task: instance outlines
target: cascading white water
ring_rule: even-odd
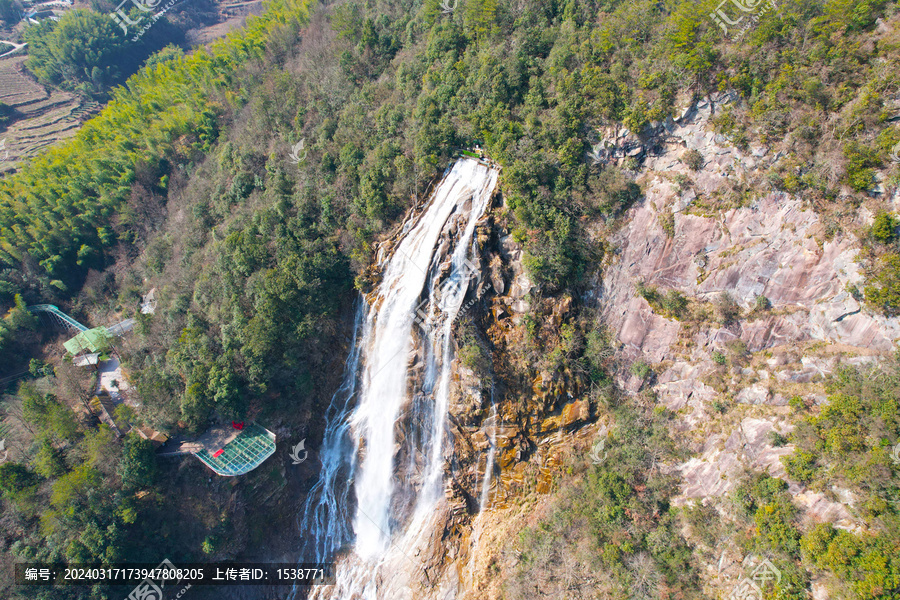
[[[410,552],[425,534],[443,495],[443,456],[449,399],[452,355],[451,332],[473,277],[468,261],[477,222],[485,213],[497,181],[497,172],[473,159],[459,160],[435,189],[424,213],[413,223],[408,224],[392,255],[382,261],[383,275],[367,314],[358,316],[357,328],[363,318],[362,331],[348,361],[344,383],[332,401],[321,452],[322,476],[311,493],[300,526],[313,541],[313,547],[305,550],[304,561],[328,561],[337,550],[353,542],[353,554],[338,565],[337,585],[316,589],[310,597],[335,600],[411,598],[401,584],[389,590],[382,584],[396,564],[411,561]],[[410,358],[416,353],[424,358],[422,393],[410,393]],[[398,439],[396,425],[406,410],[409,422],[423,424],[402,439]],[[448,277],[439,245],[453,243]],[[350,506],[350,480],[354,479],[355,507]],[[352,413],[349,407],[358,385],[358,396]],[[419,302],[426,291],[428,302],[422,307]],[[345,524],[352,520],[352,536]],[[348,510],[356,513],[348,520]]]
[[[489,448],[485,460],[485,469],[481,484],[481,490],[479,498],[479,513],[474,523],[470,556],[470,572],[474,571],[473,564],[478,554],[478,550],[484,526],[482,519],[484,515],[484,511],[488,505],[490,490],[496,457],[496,439],[498,423],[498,415],[497,406],[494,395],[494,386],[492,383],[491,392],[491,416],[481,425],[485,428],[490,428],[490,434],[488,440]]]
[[[485,470],[481,488],[481,492],[479,502],[479,511],[484,510],[487,505],[494,467],[494,463],[496,455],[496,440],[498,415],[496,402],[494,396],[494,387],[492,384],[491,393],[491,415],[489,419],[490,432],[489,443],[489,451],[486,460]]]

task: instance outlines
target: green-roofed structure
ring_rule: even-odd
[[[217,448],[213,448],[217,444],[208,439],[201,441],[204,447],[195,454],[201,461],[218,474],[224,476],[236,476],[245,474],[259,466],[267,459],[274,454],[276,447],[276,435],[259,425],[254,423],[246,426],[235,436]]]
[[[98,327],[93,329],[89,329],[81,332],[77,335],[64,343],[65,349],[73,356],[85,351],[92,353],[103,352],[109,348],[111,337],[106,327]]]

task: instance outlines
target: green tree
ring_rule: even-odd
[[[144,439],[135,433],[131,433],[126,436],[123,446],[123,457],[120,467],[119,473],[126,488],[141,488],[150,486],[155,482],[157,471],[156,459],[152,444],[149,440]]]
[[[23,465],[16,463],[8,462],[0,465],[0,489],[3,493],[13,495],[36,485],[39,481],[38,477]]]
[[[19,11],[17,6],[15,0],[0,0],[0,20],[4,21],[9,26],[13,25],[19,21]]]
[[[891,253],[880,258],[880,263],[873,276],[868,279],[864,291],[865,301],[873,308],[889,316],[900,314],[900,255]]]
[[[37,454],[34,459],[34,465],[36,472],[46,478],[55,478],[64,474],[67,469],[62,452],[51,443],[50,440],[45,439],[41,441]]]
[[[12,331],[19,330],[36,330],[39,324],[38,318],[27,310],[25,303],[21,296],[17,294],[15,297],[15,306],[6,317],[6,319]]]
[[[896,236],[896,230],[898,226],[898,222],[893,216],[886,212],[880,212],[875,217],[871,230],[872,235],[878,242],[887,243],[893,240]]]
[[[100,84],[110,84],[118,81],[122,72],[123,59],[131,55],[124,34],[108,16],[81,9],[72,9],[61,16],[58,22],[48,19],[27,28],[22,37],[29,45],[29,56],[26,65],[40,80],[48,84],[72,88],[81,83]]]
[[[185,52],[179,47],[173,44],[169,44],[146,59],[144,66],[145,69],[151,69],[160,64],[183,57]]]

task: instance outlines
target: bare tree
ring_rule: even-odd
[[[57,382],[56,389],[62,395],[61,399],[71,406],[73,402],[79,402],[84,408],[86,413],[85,418],[91,422],[96,422],[97,418],[90,406],[90,402],[94,395],[94,385],[93,378],[88,370],[74,365],[70,360],[59,360],[54,367]]]

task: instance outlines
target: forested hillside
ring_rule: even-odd
[[[113,314],[136,315],[141,294],[155,286],[161,304],[155,315],[137,315],[136,333],[119,348],[142,409],[130,419],[176,435],[201,432],[212,422],[265,417],[314,433],[346,351],[347,316],[360,291],[369,291],[372,249],[424,195],[458,149],[479,146],[502,167],[503,220],[525,252],[523,262],[535,285],[535,304],[578,297],[615,249],[607,240],[640,195],[641,155],[617,165],[598,160],[601,129],[615,125],[639,137],[712,92],[735,91],[740,100],[713,118],[717,133],[739,148],[782,155],[777,165],[754,180],[735,180],[729,193],[702,199],[707,213],[744,206],[773,189],[797,195],[823,219],[832,238],[867,199],[878,198],[900,186],[900,161],[891,162],[900,139],[900,37],[896,0],[785,0],[738,38],[727,36],[711,17],[717,1],[459,0],[451,11],[438,0],[381,0],[310,3],[299,0],[270,0],[265,14],[225,41],[147,67],[113,90],[111,103],[69,142],[53,148],[0,182],[0,342],[0,377],[18,370],[42,338],[25,305],[53,302],[98,325]],[[65,409],[79,398],[60,370],[16,391],[30,434],[21,461],[0,466],[4,562],[23,557],[74,561],[151,560],[165,549],[173,559],[243,556],[261,540],[268,520],[186,502],[173,481],[158,477],[148,443],[129,436],[122,444],[106,428]],[[900,432],[896,416],[896,374],[870,389],[861,374],[845,370],[830,383],[837,404],[819,417],[798,408],[797,450],[787,469],[801,481],[864,486],[869,538],[822,526],[802,533],[782,485],[762,476],[740,489],[740,516],[729,526],[747,531],[747,546],[774,555],[789,575],[775,597],[804,597],[809,568],[841,578],[852,597],[890,598],[900,586],[900,566],[880,556],[896,556],[896,480],[883,450]],[[665,432],[666,411],[630,403],[617,392],[608,405],[625,424],[608,473],[580,463],[571,469],[571,490],[555,498],[547,518],[521,534],[531,549],[507,587],[511,598],[528,597],[525,584],[552,567],[560,542],[601,544],[596,567],[608,573],[619,598],[631,584],[633,556],[653,561],[654,587],[683,597],[700,595],[702,576],[668,501],[675,484],[669,475],[645,470],[646,463],[684,452]],[[850,291],[874,313],[895,317],[900,311],[900,254],[895,216],[886,208],[862,239],[866,285]],[[576,362],[586,383],[613,385],[602,353],[609,342],[588,318],[544,339],[539,333],[549,309],[528,324],[535,353],[558,371]],[[179,531],[165,516],[177,503],[179,514],[202,521],[203,526]],[[687,516],[698,536],[716,546],[701,509]],[[652,296],[668,315],[685,310],[684,298]],[[279,487],[281,474],[259,474],[253,485]],[[46,78],[57,81],[64,70],[47,57]],[[851,584],[855,572],[878,571],[868,583]],[[850,455],[864,466],[837,468]],[[33,597],[76,597],[48,591]]]

